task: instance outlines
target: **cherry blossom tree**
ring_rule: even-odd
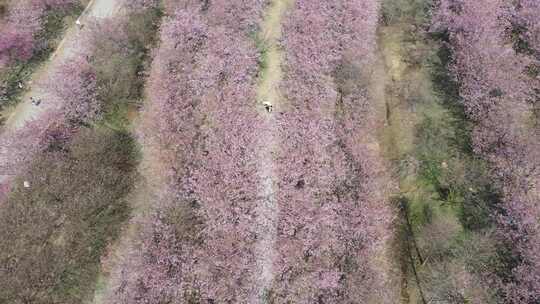
[[[248,303],[253,290],[257,256],[254,251],[257,235],[255,209],[264,199],[258,196],[260,179],[257,173],[258,132],[264,126],[254,104],[258,56],[250,34],[260,21],[265,3],[237,1],[201,3],[196,1],[187,1],[179,6],[162,25],[160,48],[156,51],[148,91],[150,102],[145,110],[143,139],[148,144],[158,147],[160,160],[170,169],[165,172],[168,181],[154,205],[154,214],[142,221],[141,246],[134,246],[113,275],[116,287],[109,295],[109,303],[158,302]],[[347,0],[335,3],[299,1],[285,23],[286,76],[281,88],[288,105],[276,117],[281,147],[275,160],[278,171],[278,202],[280,210],[275,281],[265,295],[276,302],[306,303],[320,301],[327,303],[360,302],[371,296],[389,304],[393,298],[370,256],[381,253],[389,236],[392,213],[380,184],[385,174],[370,130],[377,124],[365,85],[376,44],[375,33],[378,20],[378,2],[359,3]]]
[[[44,19],[50,11],[55,10],[67,9],[75,4],[77,0],[25,0],[21,1],[11,1],[7,9],[8,12],[5,20],[0,21],[0,67],[18,60],[21,61],[27,61],[33,56],[39,46],[39,42],[37,38],[38,33],[43,29]]]
[[[379,16],[379,1],[295,1],[295,7],[285,21],[283,45],[286,53],[286,74],[281,87],[290,108],[280,119],[280,134],[283,150],[280,156],[280,195],[279,200],[281,213],[278,249],[280,253],[279,272],[271,294],[275,302],[314,303],[353,303],[368,302],[371,296],[380,303],[393,303],[396,291],[391,289],[370,257],[379,254],[392,233],[390,228],[393,213],[384,197],[384,171],[372,131],[377,124],[374,105],[367,94],[367,86],[376,46],[376,32]]]
[[[166,175],[168,182],[155,205],[155,214],[144,221],[141,236],[142,248],[134,248],[114,276],[118,287],[108,296],[111,303],[131,303],[135,301],[183,303],[191,301],[247,303],[251,291],[255,258],[252,248],[255,241],[253,210],[260,199],[257,195],[257,181],[255,151],[257,121],[255,94],[258,56],[254,41],[249,36],[251,29],[257,25],[263,7],[262,2],[233,1],[211,4],[206,7],[198,1],[181,3],[162,24],[160,48],[156,52],[148,86],[149,103],[144,111],[144,126],[143,139],[146,144],[158,147],[159,157],[168,169]]]
[[[64,115],[65,119],[74,123],[88,123],[94,120],[98,117],[101,107],[98,95],[96,74],[94,69],[87,59],[88,56],[80,55],[65,63],[63,63],[54,70],[54,74],[48,79],[45,86],[51,89],[51,95],[56,99],[48,102],[53,102],[59,106]]]
[[[518,7],[531,9],[531,11],[516,11],[504,1],[448,1],[441,1],[434,27],[448,32],[453,50],[453,72],[460,85],[460,93],[468,115],[476,124],[473,136],[475,151],[489,160],[492,166],[492,175],[503,194],[503,212],[498,216],[500,235],[508,244],[516,263],[504,281],[504,298],[511,303],[536,303],[540,298],[540,260],[538,254],[540,247],[540,215],[538,187],[540,179],[539,133],[530,122],[537,99],[538,77],[528,72],[535,63],[534,57],[513,48],[508,30],[515,26],[513,18],[519,14],[531,20],[523,23],[526,27],[523,39],[528,39],[533,47],[535,43],[535,18],[527,15],[537,8],[532,2],[518,1]]]
[[[528,43],[530,48],[532,48],[536,53],[535,55],[538,61],[540,58],[540,2],[533,0],[522,0],[520,1],[516,1],[515,5],[510,7],[511,21],[522,29],[521,36],[520,38]]]

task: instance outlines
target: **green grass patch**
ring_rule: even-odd
[[[259,56],[257,60],[258,64],[259,72],[260,75],[263,75],[268,66],[268,45],[264,38],[262,37],[261,36],[260,28],[258,28],[249,33],[250,36],[254,42],[257,50],[258,50],[259,54]]]
[[[112,129],[118,131],[122,131],[126,132],[129,131],[133,121],[133,118],[137,116],[138,108],[139,105],[136,103],[132,103],[126,102],[124,103],[116,103],[110,104],[107,110],[104,114],[103,118],[98,124]]]
[[[433,0],[384,0],[382,7],[382,17],[385,24],[394,24],[398,22],[406,22],[416,24],[425,23],[429,21],[432,7],[433,5]]]
[[[151,63],[150,50],[157,42],[155,33],[157,32],[162,14],[161,9],[153,9],[140,13],[134,13],[111,25],[123,27],[121,30],[112,32],[105,29],[106,34],[95,37],[96,53],[92,55],[91,63],[96,71],[99,90],[98,94],[102,104],[103,119],[98,123],[116,130],[128,130],[138,109],[142,104],[145,77],[145,73]],[[104,26],[110,27],[111,23]],[[122,33],[126,33],[125,37]]]
[[[498,209],[499,197],[488,176],[488,164],[473,153],[471,136],[473,125],[467,118],[459,96],[459,87],[450,74],[451,53],[444,43],[448,38],[446,33],[428,33],[422,31],[429,23],[432,0],[389,0],[383,2],[384,23],[390,25],[382,31],[384,36],[382,40],[388,49],[385,56],[401,56],[388,59],[401,62],[400,69],[392,77],[401,80],[392,82],[393,86],[390,94],[397,98],[388,99],[390,118],[384,141],[394,146],[385,149],[390,152],[400,177],[401,198],[397,199],[405,205],[403,214],[410,226],[401,229],[409,234],[404,241],[416,253],[409,259],[416,272],[406,274],[421,282],[419,286],[427,297],[454,303],[463,303],[487,301],[497,296],[484,285],[460,287],[464,266],[468,274],[483,274],[504,268],[508,263],[501,256],[499,245],[493,236],[494,224],[492,214]],[[412,142],[403,138],[413,138]]]

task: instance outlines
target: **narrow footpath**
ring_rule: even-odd
[[[255,249],[258,258],[254,281],[256,282],[250,303],[266,303],[265,298],[274,278],[274,265],[277,254],[276,246],[277,226],[279,210],[276,197],[277,177],[275,165],[275,157],[279,148],[279,140],[277,132],[277,120],[274,113],[278,112],[282,105],[279,87],[282,77],[282,68],[283,54],[279,44],[282,28],[282,19],[290,4],[290,0],[274,0],[269,7],[262,25],[262,31],[260,38],[264,47],[263,54],[264,67],[261,73],[257,94],[259,113],[263,118],[259,145],[260,149],[259,154],[259,172],[262,183],[260,190],[262,199],[262,203],[256,209],[258,228],[257,226],[258,242]]]

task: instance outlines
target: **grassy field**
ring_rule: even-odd
[[[432,36],[425,31],[429,21],[429,1],[403,1],[385,1],[384,11],[384,24],[380,30],[380,45],[387,71],[385,107],[386,127],[380,134],[381,142],[387,157],[393,165],[396,178],[399,182],[399,193],[395,193],[395,200],[401,210],[402,218],[401,246],[404,275],[402,303],[427,303],[434,299],[460,303],[479,302],[491,304],[495,296],[479,279],[490,269],[500,267],[491,231],[492,225],[490,213],[497,205],[499,199],[487,180],[485,163],[473,155],[470,140],[471,124],[466,119],[458,98],[458,87],[451,79],[447,70],[450,55],[441,42],[442,37]]]
[[[0,259],[3,265],[10,265],[1,280],[0,302],[11,303],[81,303],[92,295],[94,281],[99,272],[100,259],[109,244],[116,239],[122,224],[127,218],[130,208],[124,197],[131,191],[136,176],[135,171],[138,155],[134,140],[128,134],[104,128],[84,129],[70,142],[59,140],[51,144],[46,152],[33,161],[27,171],[18,178],[1,215],[1,250]],[[25,180],[30,184],[28,188],[22,186]]]

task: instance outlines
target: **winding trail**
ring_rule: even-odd
[[[274,266],[277,255],[276,247],[277,227],[279,210],[276,197],[277,179],[275,164],[275,157],[279,148],[279,142],[277,120],[274,113],[279,110],[282,105],[282,98],[279,91],[279,87],[282,77],[282,69],[283,53],[279,46],[282,30],[282,19],[291,4],[291,0],[274,0],[270,5],[264,19],[261,36],[265,48],[263,56],[266,68],[262,71],[257,93],[259,112],[263,119],[260,137],[259,166],[259,173],[262,183],[260,191],[263,200],[256,210],[258,224],[256,231],[259,238],[255,250],[258,259],[254,279],[256,285],[250,303],[265,303],[267,294],[274,278]],[[271,103],[272,111],[268,112],[264,107],[264,103]]]

